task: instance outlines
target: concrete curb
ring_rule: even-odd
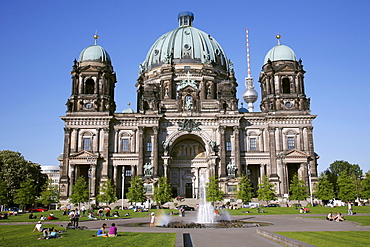
[[[311,245],[300,241],[283,236],[282,235],[271,232],[264,230],[257,229],[256,231],[259,235],[274,241],[284,245],[284,246],[301,247],[316,247],[313,245]]]

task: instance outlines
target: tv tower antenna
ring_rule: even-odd
[[[249,112],[253,112],[254,111],[254,107],[253,103],[256,102],[257,98],[258,98],[258,94],[254,88],[253,82],[253,78],[251,77],[250,62],[250,58],[249,39],[249,31],[247,27],[246,30],[246,47],[247,63],[247,67],[248,73],[246,78],[245,79],[245,83],[246,89],[243,93],[243,99],[248,105],[248,110]]]

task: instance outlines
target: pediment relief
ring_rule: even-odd
[[[291,150],[285,153],[285,159],[294,158],[303,158],[308,159],[306,158],[310,157],[308,154],[302,151],[296,149],[292,149],[294,150]]]
[[[296,69],[289,65],[282,65],[282,66],[275,69],[275,71],[279,72],[284,71],[284,72],[288,71],[292,71],[292,72],[296,70]]]
[[[97,159],[98,157],[98,156],[88,151],[84,150],[81,151],[70,156],[70,159]]]

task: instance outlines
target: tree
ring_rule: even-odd
[[[107,205],[111,203],[115,202],[118,200],[115,194],[115,187],[112,180],[110,179],[108,179],[103,185],[100,189],[100,193],[97,196],[97,200],[103,202]]]
[[[363,181],[362,179],[361,186],[362,184],[361,193],[361,197],[364,199],[369,199],[370,197],[370,172],[368,172],[367,174],[366,172],[366,177]]]
[[[59,193],[58,186],[54,185],[52,185],[52,181],[53,180],[49,179],[48,183],[44,185],[43,189],[38,200],[40,203],[44,204],[48,204],[50,208],[50,205],[51,203],[55,203],[59,202]]]
[[[322,173],[317,184],[316,185],[315,192],[314,194],[316,198],[326,201],[330,200],[336,197],[334,191],[333,186],[328,177],[328,176],[323,173]]]
[[[7,205],[8,203],[8,195],[5,181],[1,180],[0,181],[0,205]]]
[[[351,164],[348,162],[343,160],[339,161],[337,160],[332,163],[327,170],[323,171],[333,185],[336,197],[339,197],[339,188],[337,182],[338,182],[338,178],[342,173],[347,175],[351,177],[355,184],[355,190],[357,194],[358,197],[360,193],[360,178],[362,175],[362,171],[359,166],[359,165],[355,164]]]
[[[224,194],[219,186],[219,182],[217,178],[215,176],[211,176],[209,179],[209,181],[206,185],[206,200],[209,201],[214,205],[215,202],[222,200]]]
[[[299,204],[301,202],[299,201],[306,200],[309,196],[309,194],[308,187],[306,186],[304,181],[299,179],[297,174],[296,173],[293,177],[291,182],[289,191],[290,193],[289,199],[292,200],[297,200]]]
[[[277,198],[275,193],[274,185],[270,183],[268,178],[265,174],[262,179],[262,181],[259,185],[258,184],[259,188],[257,191],[258,199],[262,201],[266,201],[266,205],[267,204],[272,200],[276,200]]]
[[[143,181],[137,176],[135,177],[133,177],[130,183],[132,185],[129,187],[129,191],[126,195],[129,200],[129,202],[137,203],[138,202],[142,203],[146,201],[145,191]]]
[[[83,176],[80,176],[75,183],[72,188],[72,192],[70,196],[70,201],[74,204],[78,204],[80,208],[80,203],[86,202],[89,201],[89,195],[88,186],[86,180]]]
[[[155,201],[161,205],[162,205],[167,202],[172,201],[171,185],[166,177],[160,177],[158,181],[158,186],[154,188],[154,201]]]
[[[20,188],[21,183],[25,182],[29,177],[34,183],[37,196],[41,190],[42,186],[46,183],[48,179],[47,175],[41,173],[41,169],[40,165],[29,161],[25,160],[21,153],[8,150],[0,151],[0,180],[5,183],[6,193],[6,199],[4,204],[9,205],[14,204],[14,195],[16,190]]]
[[[245,205],[246,203],[251,201],[253,197],[253,188],[251,183],[248,177],[244,175],[243,174],[241,178],[239,181],[237,196],[236,195],[237,199],[243,200],[242,201]]]
[[[352,178],[344,172],[342,172],[338,178],[338,186],[339,190],[338,197],[343,201],[347,202],[355,200],[357,196],[356,187],[356,186]]]
[[[14,203],[19,204],[20,204],[23,210],[25,210],[26,205],[29,204],[34,204],[36,199],[36,195],[35,184],[33,180],[29,178],[27,178],[26,181],[21,183],[20,188],[16,190],[16,192],[14,196]]]

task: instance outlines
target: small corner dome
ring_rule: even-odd
[[[135,113],[133,109],[129,108],[126,108],[126,109],[121,112],[123,113]]]
[[[98,45],[95,44],[85,48],[80,54],[78,60],[78,62],[87,61],[97,61],[101,62],[106,63],[106,62],[111,63],[111,60],[109,55],[106,50],[102,47]]]
[[[274,46],[266,55],[264,60],[264,64],[268,64],[268,60],[275,61],[282,61],[286,60],[291,61],[296,61],[296,56],[293,50],[289,47],[285,45],[277,44],[279,45]]]

